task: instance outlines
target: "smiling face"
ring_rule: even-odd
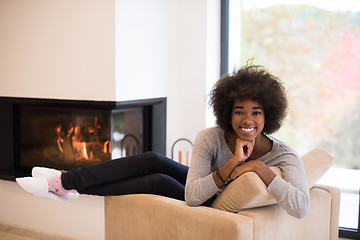
[[[233,105],[231,123],[233,129],[239,138],[244,140],[251,141],[257,138],[261,138],[261,133],[263,130],[265,122],[265,114],[263,108],[259,103],[254,101],[250,99],[243,100],[236,100]]]

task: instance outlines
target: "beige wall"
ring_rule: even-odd
[[[114,29],[115,21],[114,0],[72,0],[56,1],[34,0],[30,1],[22,0],[2,0],[0,4],[0,32],[1,36],[0,45],[0,79],[1,83],[0,96],[38,97],[50,98],[115,100],[115,66],[114,62],[115,56],[115,37]]]
[[[114,100],[118,101],[158,97],[167,97],[167,155],[170,155],[171,144],[178,138],[184,137],[194,140],[197,132],[204,128],[208,118],[206,93],[219,76],[219,9],[220,1],[206,0],[72,0],[2,0],[0,6],[0,96],[33,97],[71,99]],[[35,197],[24,192],[13,182],[0,180],[0,222],[16,225],[48,233],[74,237],[89,240],[99,240],[104,239],[103,197],[85,196],[67,203]]]
[[[72,0],[58,1],[34,0],[30,1],[22,0],[5,0],[0,2],[0,92],[0,96],[31,97],[71,99],[115,100],[115,35],[114,31],[115,23],[114,0]],[[0,180],[0,221],[48,233],[74,237],[81,239],[104,239],[104,203],[102,197],[82,196],[77,200],[66,203],[36,197],[24,192],[13,182]]]

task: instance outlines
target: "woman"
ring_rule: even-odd
[[[259,66],[248,66],[231,75],[226,75],[219,80],[211,93],[211,101],[217,121],[217,127],[206,129],[199,133],[195,141],[191,163],[188,174],[185,191],[185,198],[188,205],[197,206],[221,192],[227,185],[229,180],[234,180],[243,173],[251,171],[256,172],[266,185],[268,190],[288,213],[298,218],[302,218],[308,214],[310,201],[307,181],[303,164],[298,154],[288,146],[274,138],[267,135],[272,133],[279,129],[286,114],[287,102],[283,86],[278,79]],[[282,171],[282,179],[278,176],[268,167],[277,165]]]
[[[283,87],[276,77],[257,66],[247,66],[232,75],[226,75],[217,82],[211,94],[211,101],[217,121],[218,127],[207,129],[199,133],[195,142],[191,164],[188,173],[188,168],[156,153],[150,152],[75,169],[64,173],[51,169],[35,167],[32,173],[33,177],[18,178],[17,182],[26,190],[38,196],[45,196],[61,200],[77,197],[79,193],[105,196],[140,193],[156,194],[177,199],[184,200],[184,190],[186,203],[191,206],[197,206],[201,205],[210,206],[216,197],[228,184],[228,180],[232,180],[244,173],[250,171],[256,172],[268,187],[269,192],[273,194],[281,206],[290,214],[299,218],[306,216],[309,210],[309,193],[303,165],[300,157],[286,145],[267,135],[278,130],[285,115],[287,103]],[[278,166],[282,169],[283,180],[270,170],[269,166]]]

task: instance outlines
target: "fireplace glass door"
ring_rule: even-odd
[[[53,107],[49,108],[45,107],[21,106],[19,110],[20,117],[18,118],[20,122],[19,134],[20,138],[19,151],[19,165],[23,167],[44,166],[65,169],[97,163],[111,159],[110,117],[111,117],[110,111],[106,110],[82,109]]]
[[[112,139],[112,159],[116,158],[129,156],[132,155],[137,154],[143,151],[143,136],[144,129],[143,114],[144,110],[141,106],[137,108],[121,109],[112,111],[112,122],[111,127]]]

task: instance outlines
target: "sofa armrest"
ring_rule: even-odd
[[[331,207],[330,226],[330,240],[333,240],[338,239],[339,231],[339,219],[340,201],[341,193],[340,189],[339,189],[335,187],[324,185],[316,184],[315,183],[314,188],[318,188],[326,191],[330,193],[331,195]]]
[[[138,194],[134,195],[129,195],[105,197],[105,240],[126,239],[170,239],[174,240],[179,239],[222,239],[253,239],[253,223],[252,218],[207,207],[189,207],[182,201],[160,196],[147,194]]]

